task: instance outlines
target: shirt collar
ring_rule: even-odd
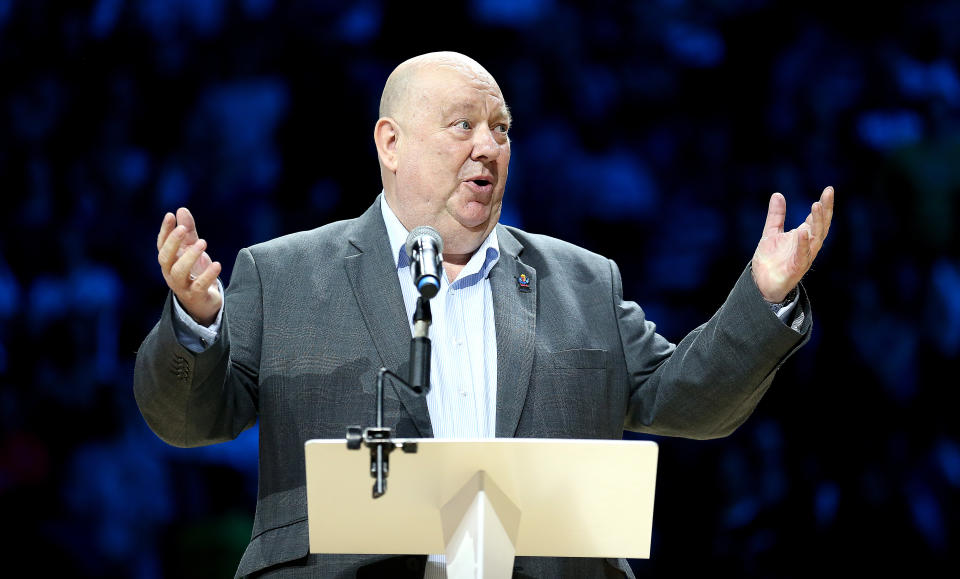
[[[468,279],[477,277],[484,278],[488,277],[490,271],[499,259],[499,245],[496,226],[486,238],[461,272],[457,280],[458,285]],[[409,258],[406,253],[405,245],[409,232],[400,221],[387,202],[384,194],[382,192],[380,207],[388,235],[390,246],[393,250],[397,269],[409,267]],[[444,285],[448,282],[444,275],[440,285]]]

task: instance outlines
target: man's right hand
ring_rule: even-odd
[[[204,326],[210,326],[216,319],[223,302],[216,279],[221,270],[221,263],[212,261],[206,251],[206,241],[198,237],[193,216],[187,208],[179,208],[176,214],[166,213],[157,239],[158,259],[166,283],[176,296],[181,306],[195,321]]]

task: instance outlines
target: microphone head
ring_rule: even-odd
[[[429,226],[418,226],[409,233],[405,245],[406,252],[411,261],[413,258],[413,248],[419,238],[424,237],[429,237],[435,242],[438,254],[443,252],[443,241],[439,233],[433,228]]]

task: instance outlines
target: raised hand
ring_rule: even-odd
[[[763,234],[752,259],[752,275],[761,293],[768,302],[781,303],[810,268],[826,237],[833,217],[834,189],[828,186],[824,189],[818,202],[813,203],[810,213],[802,225],[785,233],[786,200],[781,193],[775,193],[771,196]]]
[[[179,208],[175,216],[172,212],[165,215],[157,238],[158,259],[165,281],[176,296],[181,306],[200,324],[208,326],[214,322],[222,304],[222,297],[215,281],[221,270],[221,263],[212,261],[206,251],[206,242],[198,237],[193,216],[187,208]]]

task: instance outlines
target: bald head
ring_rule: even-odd
[[[411,104],[418,101],[418,95],[422,89],[423,73],[441,70],[448,70],[462,73],[466,76],[476,78],[488,83],[499,92],[499,87],[493,77],[479,63],[467,56],[456,52],[445,51],[428,53],[411,58],[400,64],[387,79],[381,98],[379,112],[379,117],[405,118],[409,113]]]
[[[374,139],[377,149],[385,201],[408,230],[427,224],[439,231],[444,241],[445,263],[465,264],[499,220],[510,157],[510,114],[499,87],[493,78],[479,63],[464,55],[451,52],[438,52],[418,56],[400,64],[388,78],[382,95],[379,118],[374,128]]]

